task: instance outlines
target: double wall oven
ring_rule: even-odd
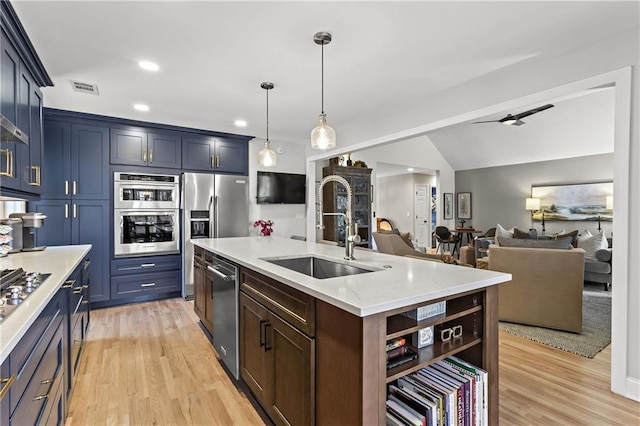
[[[114,172],[114,251],[115,257],[121,257],[178,253],[180,249],[179,204],[179,176],[158,174]]]

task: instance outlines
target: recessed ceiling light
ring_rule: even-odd
[[[134,108],[139,111],[143,111],[144,112],[149,111],[149,106],[142,104],[134,104]]]
[[[408,168],[407,171],[412,172],[414,171],[414,168]]]
[[[139,61],[138,64],[141,68],[150,71],[157,71],[159,70],[159,66],[156,63],[148,61]]]
[[[234,122],[235,126],[240,127],[246,127],[247,125],[247,121],[243,120],[237,120]]]

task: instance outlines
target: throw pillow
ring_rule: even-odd
[[[556,239],[563,238],[570,236],[572,239],[572,243],[571,243],[573,247],[577,247],[578,239],[578,230],[574,230],[574,231],[567,233],[563,232],[555,235],[557,236],[555,236]]]
[[[597,251],[595,255],[596,259],[602,262],[610,262],[612,258],[612,250],[610,249],[601,249]]]
[[[512,228],[509,230],[506,229],[499,224],[497,224],[495,234],[496,239],[495,240],[497,245],[501,245],[500,244],[497,237],[508,238],[513,238],[513,236],[515,228]]]
[[[560,249],[567,249],[571,248],[571,238],[567,237],[562,239],[550,240],[519,239],[513,238],[504,238],[498,237],[501,246],[508,247],[531,248]]]
[[[527,232],[522,231],[516,228],[514,228],[513,238],[520,239],[537,239],[537,231],[534,229],[532,229]]]
[[[584,235],[578,239],[578,248],[581,248],[585,250],[585,257],[591,258],[595,258],[597,250],[608,248],[608,242],[605,236],[604,231],[602,231],[592,236],[589,231],[586,231],[585,234],[588,232],[590,236]]]

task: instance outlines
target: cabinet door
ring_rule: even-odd
[[[110,160],[112,164],[135,165],[143,166],[147,164],[148,160],[147,143],[147,136],[146,132],[133,130],[111,128]]]
[[[205,326],[212,334],[214,333],[213,318],[213,281],[209,273],[205,273],[204,286],[204,292],[205,300],[204,307],[205,309],[203,322]]]
[[[215,139],[204,137],[189,137],[182,140],[182,168],[188,170],[213,171],[215,163]]]
[[[315,403],[314,358],[314,341],[303,334],[274,314],[269,312],[268,316],[266,350],[270,376],[267,396],[268,404],[268,409],[276,424],[299,425],[306,425],[313,424],[312,403]]]
[[[48,217],[45,220],[45,226],[36,229],[36,236],[35,240],[37,246],[53,246],[70,245],[72,240],[71,233],[71,220],[72,208],[70,200],[50,200],[44,199],[37,202],[30,202],[28,207],[30,211],[42,213]]]
[[[241,140],[234,140],[216,139],[216,154],[215,172],[234,173],[245,175],[248,173],[248,145],[247,141]]]
[[[100,199],[105,200],[109,199],[109,144],[109,128],[91,125],[77,124],[71,124],[71,195],[76,200]]]
[[[148,163],[150,166],[167,168],[181,168],[181,158],[182,154],[181,145],[181,140],[180,136],[166,134],[150,133],[148,136]]]
[[[194,277],[193,275],[194,283],[194,312],[197,314],[201,321],[204,321],[205,317],[205,293],[204,289],[205,285],[205,274],[204,265],[199,262],[194,262]]]
[[[0,73],[0,112],[13,123],[17,125],[17,113],[20,64],[20,59],[15,49],[3,31],[1,31],[1,55],[0,64],[1,68]],[[0,147],[0,178],[2,188],[20,190],[20,185],[19,172],[17,168],[17,162],[18,158],[21,153],[18,149],[18,145],[13,143],[2,143]]]
[[[72,244],[92,244],[90,255],[91,264],[90,277],[90,299],[92,303],[110,300],[109,263],[110,253],[109,249],[110,245],[110,227],[109,200],[74,200],[72,207]]]
[[[43,148],[43,134],[42,111],[43,102],[42,93],[36,83],[32,80],[29,95],[29,147],[25,151],[25,158],[22,185],[22,190],[28,192],[39,195],[43,193],[42,168]]]
[[[266,353],[265,351],[266,327],[268,312],[266,308],[241,292],[239,305],[240,309],[240,375],[244,381],[254,394],[259,402],[264,406],[268,406],[267,396],[269,384],[268,379]]]
[[[2,143],[0,146],[0,180],[2,188],[19,190],[21,186],[18,163],[18,159],[22,152],[17,144],[13,143]]]
[[[44,188],[42,199],[66,199],[70,198],[71,179],[70,175],[71,165],[71,126],[69,123],[47,119],[44,122],[44,137],[46,141],[44,145],[44,153],[45,161],[42,171],[42,177]]]

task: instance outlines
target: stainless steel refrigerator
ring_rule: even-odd
[[[182,296],[186,299],[193,298],[193,245],[188,242],[192,239],[207,238],[240,237],[249,235],[250,226],[249,219],[249,181],[248,176],[220,175],[197,173],[184,173],[182,179],[183,237],[182,241],[183,269]]]

